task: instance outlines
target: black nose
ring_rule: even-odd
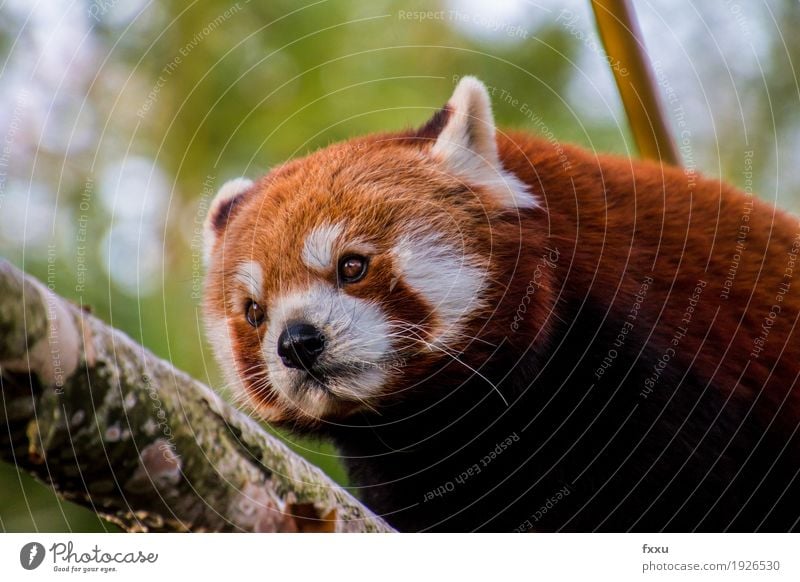
[[[324,337],[320,331],[312,325],[305,323],[290,323],[279,336],[277,352],[284,365],[290,368],[310,369],[324,349]]]

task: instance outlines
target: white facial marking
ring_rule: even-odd
[[[251,298],[257,299],[261,296],[263,287],[263,271],[260,265],[254,261],[246,261],[238,266],[234,275],[235,280],[242,284]]]
[[[443,328],[437,333],[434,342],[445,343],[460,332],[458,325],[463,318],[484,305],[480,297],[484,284],[484,273],[478,264],[476,259],[455,248],[438,234],[432,233],[421,233],[402,237],[397,242],[393,252],[398,270],[401,274],[405,283],[421,295],[430,305],[443,324]]]
[[[388,368],[385,364],[392,351],[389,324],[379,307],[374,303],[350,296],[338,289],[320,284],[276,298],[269,311],[269,326],[261,349],[268,368],[271,383],[279,397],[307,415],[318,418],[335,408],[336,404],[325,391],[342,400],[368,402],[379,393],[386,380]],[[284,328],[291,321],[304,321],[320,329],[325,337],[325,347],[315,365],[325,375],[325,390],[314,384],[313,374],[286,367],[277,354],[277,341]]]
[[[244,383],[238,373],[232,340],[227,321],[224,317],[215,317],[206,312],[204,319],[206,334],[217,358],[221,364],[220,368],[224,377],[226,389],[231,390],[237,398],[246,398],[247,392]]]
[[[503,167],[497,148],[495,127],[487,88],[475,77],[463,77],[448,102],[451,115],[432,148],[432,152],[449,170],[469,183],[485,187],[504,206],[512,208],[532,208],[540,206],[537,199],[525,183]]]
[[[302,259],[309,268],[320,271],[325,270],[333,266],[335,254],[335,245],[343,230],[342,225],[338,223],[332,224],[325,224],[315,227],[305,239],[302,254]]]

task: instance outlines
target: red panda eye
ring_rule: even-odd
[[[345,283],[352,283],[358,281],[364,277],[367,271],[368,261],[365,257],[358,255],[349,255],[344,257],[339,261],[338,274],[341,281]]]
[[[255,328],[259,327],[263,322],[265,318],[265,312],[261,306],[250,299],[245,306],[245,318],[250,325]]]

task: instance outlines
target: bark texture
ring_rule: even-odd
[[[215,392],[147,351],[122,333],[74,306],[8,263],[0,259],[0,456],[53,487],[60,496],[86,506],[129,531],[392,531],[390,527],[322,473],[262,429],[256,422],[223,401]]]

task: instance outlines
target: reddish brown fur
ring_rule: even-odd
[[[613,332],[624,323],[644,277],[654,278],[627,346],[647,370],[668,350],[699,279],[706,282],[689,325],[667,366],[689,373],[695,384],[741,406],[785,443],[792,437],[800,419],[800,402],[796,386],[800,353],[795,326],[800,308],[800,282],[784,277],[794,265],[789,255],[800,234],[798,219],[755,198],[750,213],[744,211],[751,199],[731,186],[658,164],[593,153],[576,147],[554,144],[517,131],[498,136],[503,165],[532,187],[543,208],[518,211],[500,207],[482,192],[444,173],[427,154],[435,134],[430,123],[422,133],[386,134],[349,141],[286,164],[260,180],[234,207],[210,267],[206,307],[212,317],[227,319],[239,371],[258,366],[259,333],[237,315],[245,306],[231,303],[229,271],[240,259],[258,259],[266,274],[266,299],[321,278],[335,286],[335,273],[313,274],[299,260],[303,239],[322,219],[352,225],[350,235],[376,246],[369,277],[346,291],[381,304],[393,319],[418,324],[431,331],[437,325],[435,309],[401,281],[390,293],[393,265],[387,251],[411,220],[434,224],[453,241],[486,260],[491,278],[485,309],[471,315],[466,333],[489,343],[462,342],[451,347],[472,367],[492,367],[492,344],[506,346],[514,360],[531,353],[534,370],[545,367],[560,345],[556,327],[567,328],[586,305],[603,316],[603,325]],[[403,345],[398,352],[410,358],[407,366],[385,386],[385,402],[414,398],[419,387],[444,358]],[[545,247],[559,249],[558,267],[544,270],[517,331],[513,321]],[[260,411],[273,420],[312,422],[278,406],[268,390],[252,392]],[[723,297],[742,223],[750,228],[728,298]],[[759,356],[750,355],[773,304],[781,307]],[[601,360],[609,344],[601,344],[594,353],[574,355],[582,361]],[[349,417],[359,408],[342,405],[340,416]],[[439,129],[448,116],[447,110],[432,122]],[[656,384],[653,391],[667,390],[668,379]],[[789,291],[779,294],[781,284],[789,281]],[[453,378],[470,376],[462,368]]]
[[[461,185],[441,176],[438,184],[412,166],[425,163],[417,153],[426,143],[381,136],[338,145],[286,166],[260,180],[246,202],[238,203],[230,228],[252,235],[225,240],[226,265],[233,258],[259,256],[259,249],[269,249],[263,258],[269,284],[266,295],[308,283],[309,274],[299,259],[299,243],[322,216],[332,220],[347,218],[361,229],[356,234],[385,246],[392,243],[385,226],[400,226],[411,216],[430,221],[424,202],[447,203],[447,198],[463,198],[453,209],[465,218],[447,217],[460,225],[478,229],[465,243],[484,253],[492,238],[496,278],[507,286],[494,289],[489,303],[498,307],[485,328],[472,331],[495,338],[507,335],[513,310],[529,281],[524,255],[533,261],[548,238],[568,255],[570,288],[561,290],[562,282],[553,281],[548,297],[540,293],[523,340],[544,335],[550,312],[559,293],[581,298],[586,296],[611,310],[609,315],[624,318],[620,310],[629,303],[645,274],[654,273],[657,282],[648,302],[664,307],[644,314],[659,323],[650,341],[666,345],[683,313],[686,299],[700,278],[708,281],[700,308],[704,324],[717,317],[702,350],[703,335],[689,334],[681,345],[686,356],[696,357],[695,369],[723,389],[734,389],[746,361],[749,367],[740,385],[749,391],[763,391],[764,402],[758,407],[775,408],[795,381],[800,345],[792,340],[800,299],[800,283],[792,285],[761,356],[750,359],[753,338],[773,304],[788,261],[787,253],[800,232],[799,220],[755,198],[746,248],[728,300],[719,299],[731,263],[746,198],[732,187],[666,166],[591,153],[566,145],[567,168],[552,144],[522,133],[511,133],[499,141],[505,166],[534,186],[545,208],[518,218],[488,207]],[[372,276],[349,291],[356,295],[386,302],[392,266],[381,255],[372,261]],[[391,296],[397,318],[418,322],[433,315],[428,305],[402,286]],[[210,279],[209,308],[218,311],[223,291],[222,263],[218,261]],[[259,337],[241,318],[236,328],[243,360]],[[791,394],[784,406],[800,417],[797,393]],[[491,223],[474,224],[474,217],[489,213]]]
[[[380,303],[394,319],[433,328],[437,324],[435,311],[401,280],[391,286],[393,271],[389,252],[396,237],[403,233],[409,219],[440,224],[459,245],[481,257],[491,245],[490,239],[497,236],[485,216],[501,212],[470,191],[465,185],[441,172],[415,145],[411,147],[402,136],[377,136],[332,146],[305,159],[292,162],[261,179],[235,206],[221,240],[224,252],[217,250],[209,270],[206,306],[213,317],[229,318],[239,370],[251,369],[254,364],[251,355],[258,351],[260,334],[235,313],[245,305],[230,305],[231,293],[224,286],[234,284],[226,275],[242,260],[255,259],[263,266],[267,283],[264,294],[268,298],[306,286],[319,277],[304,265],[300,255],[304,239],[313,228],[323,222],[341,222],[352,225],[352,232],[345,232],[345,236],[367,241],[379,251],[370,260],[370,277],[348,288],[348,293]],[[403,385],[414,375],[424,376],[432,363],[431,358],[408,346],[418,357],[415,366],[405,370]],[[489,303],[495,305],[503,290],[493,290]],[[330,272],[321,278],[335,286],[335,273]],[[495,278],[502,279],[505,265],[500,264]],[[395,393],[397,385],[386,385],[386,394]],[[267,393],[264,407],[273,404]],[[234,237],[228,236],[231,232],[248,234]],[[504,253],[507,246],[501,245],[499,252]],[[259,391],[258,398],[263,399],[265,393]]]
[[[753,341],[776,298],[790,259],[788,254],[800,235],[799,219],[760,200],[746,196],[729,185],[658,164],[592,153],[565,145],[568,169],[552,145],[517,132],[499,141],[505,165],[541,192],[547,213],[524,224],[523,239],[533,241],[549,231],[551,241],[565,251],[570,266],[569,287],[556,291],[604,306],[612,319],[624,319],[625,311],[646,273],[653,273],[656,283],[648,296],[643,318],[654,330],[648,341],[659,350],[665,349],[683,315],[688,299],[699,279],[707,281],[689,332],[680,345],[680,357],[695,361],[692,369],[719,390],[735,392],[732,397],[749,399],[761,394],[754,410],[768,420],[778,413],[777,421],[793,429],[800,418],[798,391],[793,389],[799,369],[800,347],[795,329],[800,303],[800,281],[793,281],[782,301],[780,314],[769,335],[763,353],[752,358]],[[745,249],[728,299],[721,299],[723,284],[731,266],[746,202],[753,203]]]

